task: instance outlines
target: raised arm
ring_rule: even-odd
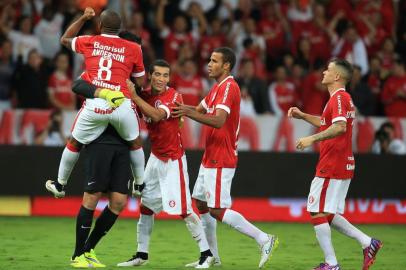
[[[86,21],[92,19],[95,15],[95,13],[93,9],[89,7],[87,7],[84,12],[82,16],[80,17],[70,25],[62,36],[60,40],[61,44],[69,49],[72,49],[72,46],[71,46],[73,38],[76,37],[76,36]]]
[[[288,112],[288,117],[291,118],[301,119],[313,125],[314,126],[319,128],[321,125],[321,117],[319,116],[312,115],[305,113],[304,113],[299,109],[296,107],[291,107]]]

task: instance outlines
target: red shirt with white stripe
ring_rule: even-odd
[[[238,159],[237,154],[237,145],[240,121],[240,99],[241,101],[240,88],[232,76],[227,76],[222,82],[214,84],[206,97],[201,102],[202,106],[206,109],[206,114],[212,115],[216,115],[216,109],[221,109],[227,112],[228,116],[223,126],[218,129],[209,127],[207,133],[204,156],[203,155],[202,165],[206,168],[236,168]]]
[[[151,151],[159,160],[166,161],[170,159],[176,160],[182,157],[184,153],[180,130],[180,122],[179,118],[172,118],[171,116],[172,108],[176,106],[175,101],[182,103],[182,96],[174,88],[167,88],[166,91],[158,95],[152,95],[151,89],[147,89],[142,92],[141,96],[147,103],[156,108],[163,109],[166,113],[166,118],[165,118],[158,122],[152,122],[151,118],[143,116],[143,119],[146,123],[151,143]]]
[[[126,81],[130,76],[136,77],[140,77],[145,75],[141,48],[138,44],[122,39],[115,35],[102,34],[93,36],[83,36],[75,37],[72,41],[72,49],[73,51],[84,55],[85,61],[85,72],[80,76],[85,80],[100,88],[106,88],[118,91],[122,91],[125,96],[129,98],[130,96],[127,88]]]
[[[346,121],[346,132],[334,138],[321,141],[320,144],[320,155],[316,170],[316,176],[322,178],[345,179],[349,179],[353,177],[355,167],[355,163],[352,148],[352,131],[353,121],[355,117],[355,108],[350,95],[346,92],[343,87],[332,94],[324,109],[321,119],[321,123],[320,132],[326,130],[334,123],[340,121]]]

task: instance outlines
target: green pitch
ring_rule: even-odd
[[[0,269],[74,269],[69,266],[69,259],[73,251],[75,220],[71,218],[32,218],[0,217]],[[307,270],[322,261],[322,254],[316,242],[312,226],[307,224],[257,223],[259,227],[265,231],[279,236],[280,244],[266,269],[284,270],[288,269]],[[199,255],[198,249],[188,232],[183,221],[168,221],[156,220],[152,236],[150,248],[150,263],[138,269],[187,269],[182,266],[197,259]],[[219,224],[218,229],[218,239],[220,254],[223,265],[217,269],[222,270],[257,269],[259,258],[259,250],[253,240],[243,236],[227,226]],[[118,269],[115,265],[130,258],[136,248],[136,220],[124,219],[119,219],[108,235],[102,239],[96,250],[99,259],[109,267],[105,269]],[[359,227],[364,231],[382,240],[384,245],[372,270],[383,270],[406,269],[406,226],[391,226],[365,225]],[[361,269],[362,256],[360,248],[356,242],[333,231],[333,239],[338,259],[344,270],[357,270]]]

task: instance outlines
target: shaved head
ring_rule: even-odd
[[[335,59],[330,62],[333,63],[334,63],[338,73],[339,73],[345,84],[349,82],[351,80],[353,73],[353,68],[351,64],[347,61],[343,59]]]
[[[119,31],[121,27],[121,19],[119,15],[119,14],[112,10],[107,10],[103,11],[100,16],[100,20],[101,28],[102,32],[113,33],[117,34]]]

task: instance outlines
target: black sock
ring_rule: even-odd
[[[84,247],[90,231],[92,223],[94,210],[90,210],[86,208],[82,205],[78,213],[76,221],[76,242],[74,254],[73,253],[72,259],[73,259],[77,256],[79,256],[84,253]]]
[[[86,242],[84,249],[85,252],[88,252],[95,247],[100,240],[111,228],[114,224],[118,216],[118,215],[114,214],[107,205],[101,214],[96,221],[95,224],[94,228],[91,233],[87,241]]]
[[[135,256],[136,258],[140,258],[144,260],[148,260],[148,253],[142,252],[137,252]]]
[[[202,252],[201,253],[201,257],[204,257],[213,256],[212,252],[211,252],[209,248],[208,250],[206,250]]]

